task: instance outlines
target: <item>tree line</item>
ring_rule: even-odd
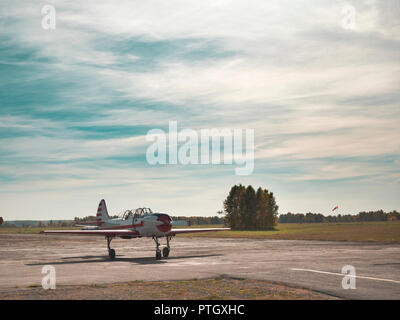
[[[81,218],[79,217],[75,217],[74,219],[74,223],[78,224],[81,223],[97,223],[96,216],[86,216]],[[118,215],[114,215],[110,217],[111,219],[116,218],[118,218]]]
[[[15,221],[11,222],[7,221],[0,225],[0,228],[16,228],[20,227],[25,228],[35,228],[40,227],[38,228],[50,227],[54,228],[65,227],[70,227],[74,226],[74,221],[70,220],[58,220],[40,221],[30,220],[27,220],[23,221]]]
[[[223,203],[226,223],[233,230],[266,230],[271,229],[275,226],[277,221],[278,207],[273,193],[260,187],[256,190],[250,185],[246,187],[240,184],[232,187],[227,197]]]
[[[355,215],[348,214],[344,215],[333,215],[325,216],[319,213],[312,213],[310,212],[305,214],[299,213],[294,214],[290,212],[283,214],[279,215],[279,223],[312,223],[335,222],[356,222],[379,221],[395,221],[400,220],[400,213],[396,211],[392,211],[387,213],[382,210],[377,211],[361,212]]]

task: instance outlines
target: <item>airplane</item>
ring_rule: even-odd
[[[105,236],[107,243],[108,253],[111,260],[115,259],[116,251],[110,247],[112,239],[118,237],[124,239],[128,239],[146,237],[152,237],[156,245],[156,258],[158,261],[161,257],[168,258],[170,251],[170,241],[174,235],[185,233],[190,233],[231,230],[228,228],[202,228],[172,229],[174,222],[168,214],[164,213],[153,213],[150,208],[141,208],[130,210],[126,210],[119,218],[111,218],[108,214],[105,200],[103,198],[99,204],[96,216],[96,225],[90,226],[86,225],[80,230],[47,230],[39,232],[42,234],[59,234],[82,235],[88,235]],[[161,237],[166,237],[166,247],[163,248],[161,256],[160,243],[157,239]]]

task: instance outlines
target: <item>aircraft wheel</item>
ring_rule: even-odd
[[[158,251],[156,253],[156,258],[157,260],[161,259],[161,253],[162,252]]]
[[[114,259],[116,254],[115,255],[115,250],[114,249],[110,249],[109,251],[109,255],[110,259]]]
[[[169,251],[170,251],[168,247],[164,247],[163,249],[163,253],[162,251],[164,257],[168,257],[169,255]]]

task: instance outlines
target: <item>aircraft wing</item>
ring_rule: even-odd
[[[77,224],[73,226],[79,227],[83,228],[80,230],[94,230],[99,229],[99,226],[91,225],[83,225]]]
[[[59,234],[82,235],[98,235],[115,237],[128,236],[132,237],[139,236],[139,232],[135,230],[128,229],[108,230],[102,230],[47,230],[39,232],[42,234]],[[174,235],[184,233],[212,232],[215,231],[223,231],[230,230],[230,228],[189,228],[185,229],[171,229],[169,235]]]
[[[126,236],[137,236],[139,235],[138,231],[127,229],[109,230],[103,229],[105,230],[48,230],[42,231],[39,233],[44,234],[60,234],[81,235],[94,235],[109,236],[113,237]]]
[[[177,228],[179,229],[171,229],[170,234],[170,235],[174,235],[184,233],[193,233],[204,232],[223,231],[232,230],[229,228],[189,228],[183,229]]]

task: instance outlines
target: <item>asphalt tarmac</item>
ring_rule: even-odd
[[[155,260],[155,244],[151,238],[131,239],[132,240],[114,239],[110,245],[116,250],[116,259],[112,261],[108,258],[105,238],[90,236],[85,237],[56,235],[1,234],[0,239],[0,292],[9,292],[42,285],[42,268],[47,265],[52,265],[56,270],[56,285],[70,285],[115,283],[138,280],[143,281],[197,279],[216,277],[222,275],[237,278],[251,278],[295,285],[333,296],[348,299],[400,299],[400,244],[281,240],[226,239],[186,237],[176,237],[172,239],[170,257],[159,260]],[[342,268],[347,265],[354,267],[356,272],[352,277],[344,279]],[[343,282],[347,285],[353,283],[356,288],[344,289]],[[162,248],[165,242],[161,238]]]

